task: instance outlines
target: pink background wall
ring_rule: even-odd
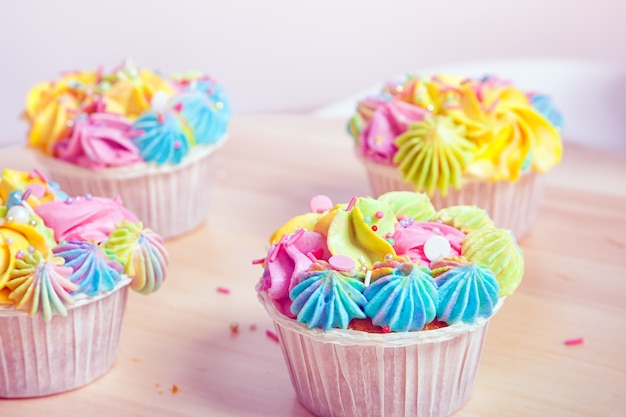
[[[92,1],[74,0],[40,1],[7,1],[0,11],[0,145],[23,141],[27,125],[18,119],[29,87],[38,81],[55,78],[62,70],[95,67],[102,64],[110,68],[129,56],[140,65],[167,73],[195,69],[208,73],[223,84],[231,99],[235,114],[269,112],[306,112],[351,95],[392,76],[422,69],[488,60],[562,58],[583,60],[617,68],[626,68],[626,4],[621,0],[445,0],[432,1],[320,0],[307,2],[288,0],[261,1],[249,0],[125,0]],[[597,108],[597,103],[589,102],[589,109]]]

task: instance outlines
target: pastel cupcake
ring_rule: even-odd
[[[267,256],[253,263],[263,265],[263,274],[256,288],[260,300],[273,320],[297,398],[305,408],[320,417],[446,417],[469,401],[489,321],[518,286],[522,278],[524,266],[522,253],[510,231],[496,228],[483,209],[473,206],[455,206],[436,211],[425,194],[410,192],[389,192],[376,199],[368,197],[353,198],[348,204],[333,205],[328,199],[317,197],[312,201],[310,212],[291,219],[272,235]]]
[[[427,192],[436,208],[458,205],[476,205],[487,210],[497,226],[512,230],[519,239],[526,235],[536,217],[543,190],[544,174],[560,162],[562,155],[561,139],[562,117],[548,96],[524,92],[510,84],[493,77],[470,79],[444,75],[421,77],[411,75],[400,81],[388,83],[377,96],[366,98],[358,103],[356,112],[349,122],[348,129],[355,141],[357,155],[365,166],[372,191],[375,196],[391,191],[410,191]]]
[[[189,73],[167,77],[127,63],[111,72],[98,71],[77,71],[64,74],[57,80],[38,84],[29,91],[24,117],[30,124],[28,145],[37,151],[43,170],[68,193],[74,195],[92,194],[113,198],[118,197],[151,228],[166,238],[182,235],[201,225],[207,218],[216,151],[225,141],[231,116],[229,103],[222,88],[210,77],[197,73]]]
[[[71,390],[88,384],[107,373],[115,363],[129,288],[146,295],[158,290],[167,275],[168,255],[161,237],[143,226],[134,214],[123,206],[119,200],[86,195],[70,197],[54,183],[50,182],[37,170],[32,173],[4,170],[0,179],[0,347],[0,398],[38,397]]]

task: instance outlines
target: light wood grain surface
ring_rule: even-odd
[[[312,416],[296,400],[278,344],[264,334],[273,325],[255,296],[254,286],[262,271],[250,261],[265,256],[268,235],[289,218],[308,210],[309,197],[323,192],[337,202],[346,202],[354,195],[369,194],[363,169],[355,159],[343,121],[319,120],[307,117],[277,115],[239,118],[233,122],[229,141],[220,152],[208,223],[189,235],[166,243],[172,257],[168,279],[159,292],[149,296],[130,294],[117,363],[107,375],[84,388],[51,397],[25,400],[0,400],[0,416],[189,416]],[[626,155],[566,145],[563,163],[548,174],[548,188],[533,231],[522,243],[527,269],[521,286],[492,321],[471,401],[454,417],[525,416],[626,416],[626,159]],[[33,169],[33,157],[22,148],[0,149],[0,168]],[[583,345],[564,346],[565,339],[584,337]],[[239,333],[231,334],[230,323],[239,323]],[[217,287],[229,288],[230,294],[218,293]]]

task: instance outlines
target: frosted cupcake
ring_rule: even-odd
[[[111,369],[117,356],[119,339],[129,288],[145,294],[158,290],[166,275],[168,256],[161,237],[143,226],[134,214],[123,207],[119,200],[89,196],[69,197],[54,183],[49,182],[38,170],[30,174],[18,171],[4,170],[0,182],[0,347],[0,398],[38,397],[71,390],[88,384]]]
[[[206,220],[216,151],[224,141],[231,115],[228,101],[221,87],[210,77],[195,73],[166,77],[128,63],[110,72],[100,70],[66,73],[59,80],[37,84],[29,92],[24,116],[30,125],[28,145],[36,150],[44,170],[70,194],[81,195],[88,193],[112,198],[118,197],[150,227],[166,238],[181,235],[197,227]]]
[[[271,236],[269,252],[265,258],[254,262],[262,265],[264,270],[257,287],[258,296],[274,322],[293,386],[300,403],[315,415],[323,417],[440,417],[449,416],[466,403],[470,397],[489,320],[500,308],[505,298],[515,291],[523,276],[523,256],[510,231],[496,228],[483,210],[473,206],[455,206],[436,211],[425,194],[410,192],[389,192],[377,198],[354,198],[348,204],[334,205],[319,196],[312,200],[311,212],[291,219]]]
[[[544,174],[560,162],[562,154],[561,130],[563,118],[547,96],[527,93],[497,78],[467,79],[451,76],[438,75],[429,77],[410,76],[400,82],[387,84],[378,96],[366,98],[358,104],[356,113],[349,122],[349,131],[355,140],[357,153],[366,168],[372,192],[376,196],[388,191],[403,190],[427,192],[437,209],[454,205],[476,205],[487,210],[497,226],[513,230],[519,239],[526,235],[535,219],[542,194]]]

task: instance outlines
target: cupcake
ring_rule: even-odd
[[[210,188],[215,162],[215,153],[224,141],[231,115],[229,103],[221,87],[210,77],[195,72],[167,77],[127,63],[112,71],[81,71],[65,73],[59,80],[37,84],[28,93],[24,117],[29,123],[28,145],[37,151],[43,170],[70,195],[90,194],[113,198],[118,197],[151,228],[165,238],[181,235],[194,229],[204,222],[208,215]]]
[[[427,192],[436,208],[458,205],[476,205],[487,210],[497,226],[512,230],[519,239],[526,235],[536,217],[544,183],[544,174],[560,162],[562,154],[561,130],[563,118],[548,96],[524,92],[510,84],[493,77],[478,79],[465,79],[453,76],[437,75],[428,77],[409,76],[402,81],[388,83],[379,95],[366,98],[358,103],[356,114],[349,120],[348,129],[355,141],[357,155],[365,166],[373,194],[377,196],[389,191],[410,191]]]
[[[109,371],[115,362],[129,288],[145,294],[158,290],[166,275],[168,256],[161,237],[143,226],[133,213],[122,206],[119,200],[86,195],[70,197],[54,183],[50,182],[37,170],[31,174],[19,171],[3,170],[0,184],[0,398],[38,397],[68,391],[88,384]]]
[[[296,395],[305,408],[320,417],[441,417],[448,416],[464,405],[470,397],[489,320],[516,289],[523,275],[523,256],[510,230],[496,228],[483,209],[473,206],[453,206],[436,211],[425,194],[402,191],[383,194],[376,199],[367,197],[353,198],[348,204],[332,205],[328,199],[316,197],[309,213],[295,217],[278,229],[270,238],[270,249],[265,258],[252,262],[262,265],[264,270],[256,288],[260,300],[273,320]]]

